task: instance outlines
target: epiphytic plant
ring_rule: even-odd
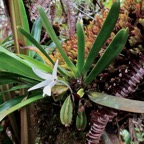
[[[83,130],[87,124],[87,120],[85,110],[88,106],[91,100],[95,103],[121,110],[136,112],[140,112],[144,109],[138,107],[144,103],[121,98],[115,98],[115,97],[100,93],[96,93],[96,86],[94,86],[92,91],[91,87],[95,82],[100,73],[117,57],[124,47],[128,37],[128,30],[126,27],[118,31],[115,35],[111,34],[114,29],[116,22],[117,22],[120,10],[120,2],[118,1],[113,4],[108,14],[103,12],[105,20],[102,26],[99,25],[104,21],[99,17],[97,23],[100,27],[100,28],[88,26],[84,32],[82,24],[78,22],[76,26],[77,30],[77,35],[62,44],[56,35],[45,13],[41,7],[38,8],[41,20],[49,35],[52,40],[55,44],[57,48],[53,53],[49,54],[43,48],[35,39],[34,37],[23,28],[19,26],[17,27],[20,32],[26,37],[28,41],[33,44],[30,46],[20,46],[25,50],[31,50],[38,53],[42,58],[44,62],[43,63],[32,58],[32,57],[20,54],[18,56],[6,50],[2,47],[0,47],[0,60],[1,64],[0,67],[1,71],[0,76],[4,80],[9,77],[8,83],[22,82],[24,84],[19,87],[14,87],[8,91],[16,90],[23,87],[26,88],[30,88],[29,91],[32,90],[31,93],[27,93],[27,95],[17,97],[8,101],[4,103],[0,106],[0,119],[2,119],[6,116],[14,111],[47,95],[53,95],[49,99],[53,98],[55,101],[60,100],[64,101],[60,111],[60,118],[62,123],[66,126],[70,126],[74,119],[76,119],[76,126],[79,130]],[[116,114],[116,112],[111,111],[103,117],[105,110],[102,109],[101,112],[94,113],[95,115],[99,114],[97,118],[93,117],[91,121],[92,121],[92,126],[89,136],[88,134],[87,142],[94,143],[92,142],[98,143],[99,140],[105,127],[102,128],[98,135],[96,134],[96,130],[98,126],[95,121],[97,120],[100,124],[106,123],[111,120]],[[124,106],[126,102],[130,102],[135,105],[135,110],[132,109],[133,105]],[[137,70],[138,71],[134,71],[136,76],[140,77],[141,71]],[[95,35],[91,35],[91,31],[88,30],[91,29]],[[73,118],[73,114],[77,114],[76,118]],[[107,46],[107,40],[110,43]],[[58,64],[57,58],[59,61],[59,67]],[[43,91],[39,88],[43,88],[44,87]],[[54,64],[54,70],[52,68]],[[48,74],[52,72],[52,75]],[[46,81],[42,81],[43,78]],[[60,81],[61,85],[58,85]],[[101,50],[102,46],[104,48]],[[61,97],[59,100],[59,95]],[[111,102],[109,105],[109,100]],[[109,37],[112,39],[111,41]],[[121,94],[121,90],[119,93]],[[78,106],[78,110],[76,109]]]

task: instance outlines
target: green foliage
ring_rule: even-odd
[[[125,144],[135,144],[135,142],[130,139],[132,139],[130,135],[129,131],[128,131],[125,129],[121,131],[120,134]],[[144,141],[144,132],[141,132],[139,128],[136,128],[134,129],[136,133],[136,137],[137,141],[141,143],[142,142]]]
[[[38,20],[37,18],[33,24],[32,31],[31,29],[31,34],[35,40],[39,43],[40,41],[41,34],[42,26],[42,22],[40,18],[38,18]],[[33,57],[37,54],[33,51],[30,51],[29,54],[29,56]],[[33,46],[33,43],[32,44]]]
[[[126,144],[130,144],[130,136],[129,132],[125,129],[124,130],[120,132],[120,134],[122,138],[122,139],[125,143]]]
[[[0,106],[0,121],[5,117],[11,113],[25,106],[38,100],[43,98],[41,94],[37,95],[39,94],[33,94],[35,95],[27,96],[20,96],[13,99],[9,100],[1,105]]]
[[[28,78],[36,80],[40,80],[33,72],[32,70],[24,61],[14,54],[8,51],[0,46],[0,64],[1,62],[0,69],[3,70],[4,70],[8,72],[14,73],[19,75],[24,76]]]
[[[70,60],[62,48],[62,47],[61,43],[60,43],[58,38],[55,33],[46,15],[44,11],[40,6],[39,9],[40,16],[45,27],[47,32],[48,32],[48,33],[50,37],[56,45],[60,53],[67,64],[69,68],[70,67],[71,68],[73,72],[75,77],[77,77],[77,72],[76,68],[72,62]]]
[[[73,110],[73,104],[70,96],[68,96],[65,100],[61,108],[60,113],[60,119],[63,125],[66,125],[64,126],[69,127],[72,122]]]
[[[125,30],[123,29],[121,30],[120,30],[110,44],[107,48],[103,55],[101,57],[98,61],[94,67],[91,71],[90,73],[85,80],[85,83],[88,84],[91,82],[92,82],[93,79],[99,75],[97,74],[100,74],[111,62],[122,50],[127,40],[128,36],[128,29]]]
[[[10,50],[14,47],[14,41],[12,35],[11,35],[7,37],[0,43],[1,46],[7,49],[11,49]]]
[[[54,62],[52,60],[43,48],[37,41],[33,36],[24,29],[22,27],[18,27],[18,29],[30,42],[44,54],[52,64]]]
[[[144,132],[141,132],[139,128],[135,128],[136,136],[139,142],[143,142],[144,140]]]
[[[84,63],[85,53],[85,44],[84,31],[82,25],[79,23],[77,23],[76,28],[77,26],[77,30],[78,44],[78,52],[77,63],[77,67],[79,74],[81,74]]]
[[[105,21],[95,41],[91,49],[83,69],[83,74],[86,75],[89,70],[91,66],[94,61],[95,58],[100,50],[100,49],[104,44],[108,38],[111,32],[112,32],[115,25],[117,21],[119,14],[120,7],[120,3],[119,2],[115,2],[111,8]]]
[[[32,58],[32,57],[25,55],[19,54],[18,56],[24,59],[22,60],[29,65],[31,67],[35,67],[44,71],[50,73],[52,72],[52,68],[48,65],[44,64],[41,62],[37,60]]]
[[[143,113],[144,109],[143,105],[144,103],[142,101],[132,100],[124,98],[114,96],[110,95],[97,92],[92,92],[94,91],[90,92],[89,91],[88,95],[91,101],[100,105],[112,108],[119,110],[120,110],[136,113]]]
[[[65,80],[68,87],[64,88],[58,84],[56,89],[51,89],[53,93],[58,94],[57,97],[52,96],[54,100],[57,101],[62,99],[64,102],[60,111],[60,118],[63,125],[68,126],[72,123],[73,117],[74,104],[73,93],[70,87],[67,83],[71,84],[71,80],[77,81],[80,77],[83,83],[77,88],[73,90],[76,93],[81,95],[80,99],[86,96],[88,96],[90,100],[97,104],[98,104],[116,109],[121,110],[140,113],[143,112],[143,102],[131,100],[126,99],[100,93],[94,92],[89,92],[85,91],[86,86],[92,82],[111,62],[122,50],[127,40],[128,34],[128,29],[123,29],[118,32],[110,44],[106,49],[104,53],[100,58],[95,65],[94,61],[103,45],[104,45],[114,28],[118,18],[119,14],[120,6],[120,2],[115,2],[112,6],[106,19],[94,43],[93,44],[87,59],[85,59],[85,36],[83,28],[81,24],[77,22],[77,26],[78,50],[77,62],[76,65],[70,60],[65,52],[59,39],[56,35],[48,19],[46,14],[43,9],[39,7],[40,18],[36,20],[33,26],[31,34],[24,28],[20,26],[17,27],[21,34],[26,37],[30,44],[30,46],[22,47],[26,49],[31,49],[35,51],[35,52],[30,52],[28,56],[20,54],[16,55],[6,50],[0,46],[0,71],[0,77],[6,76],[2,78],[3,84],[12,84],[16,82],[18,85],[10,89],[2,92],[3,93],[25,88],[32,86],[42,80],[33,72],[32,67],[37,68],[45,72],[52,73],[51,77],[55,73],[57,73],[57,71],[52,70],[51,66],[47,65],[48,61],[49,61],[54,65],[53,61],[50,57],[48,53],[39,42],[40,41],[42,22],[51,39],[55,44],[60,53],[71,72],[69,72],[63,68],[58,67],[60,81]],[[26,94],[26,96],[15,97],[14,99],[9,100],[1,105],[0,106],[0,121],[6,116],[24,106],[43,98],[42,96],[42,90],[39,91],[35,91],[30,96]],[[83,130],[86,126],[86,117],[85,113],[78,113],[76,123],[77,123],[77,127]],[[44,62],[38,61],[34,58],[36,52],[42,57]],[[50,79],[51,78],[46,78],[46,80],[55,82],[58,77]],[[67,96],[66,91],[70,88],[70,96]],[[90,67],[94,65],[93,69]],[[19,82],[23,82],[20,85]],[[10,77],[13,76],[13,78]]]

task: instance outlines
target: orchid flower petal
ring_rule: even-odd
[[[27,90],[30,91],[44,87],[47,85],[48,85],[48,81],[47,80],[43,81],[34,86]]]
[[[44,86],[43,93],[43,97],[46,93],[46,95],[51,96],[51,90],[53,86],[57,83],[56,81],[52,81],[50,84],[45,87]]]
[[[58,64],[58,60],[56,60],[56,63],[55,63],[52,75],[53,77],[57,77],[57,72]]]
[[[32,68],[35,74],[41,78],[43,79],[47,79],[52,80],[53,78],[54,77],[50,74],[44,72],[38,69],[34,68]]]
[[[43,89],[43,96],[47,95],[50,96],[51,96],[51,87],[49,85],[47,86]]]

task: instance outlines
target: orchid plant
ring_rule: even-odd
[[[20,46],[25,50],[33,51],[34,52],[29,52],[29,56],[20,54],[17,55],[6,50],[4,47],[0,46],[0,77],[3,84],[12,84],[17,82],[19,86],[12,87],[12,88],[6,91],[2,91],[1,94],[8,92],[17,90],[23,88],[28,89],[26,94],[7,101],[0,106],[0,121],[6,116],[24,106],[43,98],[44,97],[53,95],[52,91],[56,91],[56,86],[59,87],[58,96],[61,94],[61,87],[58,85],[64,85],[66,89],[62,92],[64,96],[62,99],[64,101],[60,112],[60,118],[62,123],[66,126],[70,126],[73,118],[73,112],[75,108],[75,95],[78,95],[79,99],[78,106],[79,107],[78,116],[76,121],[78,129],[82,129],[83,130],[86,125],[86,115],[84,110],[87,105],[87,103],[82,104],[81,99],[91,100],[92,102],[117,109],[120,109],[126,111],[131,109],[132,105],[124,106],[129,100],[121,100],[122,98],[112,96],[100,93],[93,91],[92,92],[87,88],[97,77],[112,61],[121,52],[124,47],[128,37],[128,29],[122,29],[116,34],[114,38],[111,42],[107,47],[102,56],[95,62],[96,57],[97,57],[100,50],[110,35],[114,28],[118,18],[120,9],[120,2],[118,1],[113,4],[106,19],[93,44],[91,48],[87,57],[85,55],[85,33],[82,25],[78,22],[76,26],[77,31],[78,49],[77,48],[78,54],[76,62],[71,61],[64,49],[60,41],[56,35],[42,7],[38,7],[39,12],[41,21],[43,24],[50,37],[55,44],[57,49],[65,63],[67,68],[63,67],[57,62],[62,60],[61,59],[53,60],[48,53],[36,39],[28,32],[23,28],[17,25],[17,29],[26,37],[30,44],[29,46]],[[33,55],[38,53],[44,61],[39,61],[33,58]],[[138,101],[134,112],[141,112],[144,110],[139,108],[138,104],[142,105],[143,104]],[[136,103],[130,99],[130,103]],[[104,99],[108,99],[108,101],[104,101]],[[75,86],[73,86],[73,81],[74,83]],[[43,88],[43,91],[40,89]],[[50,99],[53,97],[49,97]]]
[[[78,52],[77,61],[76,65],[71,61],[64,50],[63,51],[62,45],[55,33],[43,9],[39,5],[39,12],[41,20],[40,23],[42,22],[48,33],[51,38],[55,44],[59,52],[70,70],[65,69],[58,65],[58,59],[54,62],[51,58],[43,48],[34,37],[23,28],[19,26],[17,27],[20,32],[26,37],[33,46],[21,47],[26,50],[27,49],[39,54],[43,59],[46,62],[44,63],[32,58],[33,53],[29,53],[29,56],[24,55],[20,54],[18,56],[8,51],[2,47],[0,47],[0,51],[1,57],[0,56],[1,67],[0,65],[1,70],[0,75],[2,80],[6,82],[5,78],[9,75],[13,75],[8,78],[13,82],[20,81],[24,84],[18,87],[15,87],[6,91],[2,91],[1,93],[5,93],[5,92],[19,89],[20,87],[24,88],[28,88],[28,92],[32,91],[32,96],[25,99],[26,105],[40,98],[38,92],[38,97],[33,95],[37,89],[41,92],[41,88],[43,88],[43,92],[41,93],[42,97],[46,96],[50,96],[52,95],[51,91],[55,89],[55,85],[61,84],[66,86],[70,91],[70,95],[74,98],[73,93],[79,93],[83,89],[83,95],[88,92],[87,86],[99,75],[122,50],[126,42],[128,35],[128,29],[121,29],[114,38],[110,44],[105,51],[101,58],[100,58],[95,65],[94,61],[99,52],[101,47],[102,47],[112,31],[119,16],[120,2],[115,2],[110,10],[108,15],[89,53],[87,58],[85,58],[85,35],[82,24],[78,22],[76,26],[77,30],[78,46]],[[7,115],[4,115],[5,111],[9,111],[8,114],[18,109],[23,106],[18,103],[26,96],[22,96],[16,103],[12,104],[8,107],[6,107],[6,103],[0,106],[0,119],[2,119]],[[71,86],[71,80],[75,79],[76,84],[82,78],[82,88],[80,84],[75,90]],[[51,64],[55,67],[52,70]],[[57,72],[59,72],[59,76],[57,76]],[[94,64],[93,68],[90,66]],[[93,100],[90,96],[89,99]],[[47,63],[51,65],[47,65]],[[110,18],[113,17],[113,19]],[[17,67],[14,66],[17,65]],[[96,102],[96,100],[93,101]],[[9,103],[9,101],[6,102]]]

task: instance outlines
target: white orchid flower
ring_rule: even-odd
[[[65,85],[70,89],[70,90],[72,94],[72,91],[69,85],[63,81],[62,80],[58,80],[57,73],[58,64],[58,60],[57,60],[54,66],[54,68],[52,74],[46,73],[34,68],[33,69],[34,73],[41,78],[45,80],[41,82],[27,90],[30,91],[44,87],[43,92],[43,96],[47,95],[50,96],[51,96],[51,90],[53,86],[59,83],[61,83]]]

